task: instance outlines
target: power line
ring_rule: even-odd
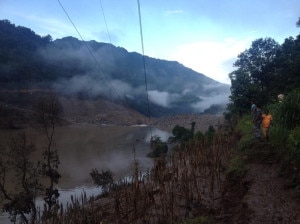
[[[147,104],[148,112],[148,116],[150,125],[150,129],[151,137],[152,138],[151,121],[150,106],[149,102],[148,89],[146,67],[145,59],[144,46],[143,36],[142,25],[141,13],[140,4],[139,0],[137,0],[138,7],[139,21],[140,33],[141,39],[142,51],[143,65],[145,81],[146,93]]]
[[[118,93],[112,85],[110,81],[106,76],[99,62],[95,56],[93,52],[85,41],[77,28],[69,15],[64,7],[60,1],[61,0],[58,0],[58,2],[61,7],[71,23],[79,36],[82,41],[92,57],[98,66],[99,68],[99,70],[102,74],[111,87],[109,88],[113,89],[113,90],[118,98],[122,99]]]
[[[146,67],[145,57],[143,36],[142,25],[141,13],[140,4],[139,0],[137,0],[138,7],[139,21],[140,32],[142,49],[143,67],[145,80],[146,94],[147,105],[148,113],[149,123],[151,123],[151,119],[150,108],[148,92],[148,85]],[[58,2],[61,7],[71,23],[82,41],[92,57],[95,61],[98,66],[100,71],[109,84],[110,84],[111,88],[120,99],[122,99],[118,93],[112,85],[109,80],[106,76],[100,64],[95,56],[93,52],[85,41],[74,23],[66,10],[62,4],[60,0],[58,0]],[[106,27],[110,41],[111,43],[111,39],[109,33],[104,11],[101,0],[100,0],[100,4],[103,15],[105,22]],[[150,126],[151,136],[152,136],[151,124]]]
[[[102,2],[103,1],[99,0],[102,13],[104,20],[104,24],[105,22],[106,29],[110,43],[112,44],[111,38],[108,27],[105,15],[103,7]]]

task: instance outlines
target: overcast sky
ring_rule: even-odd
[[[259,38],[271,37],[281,44],[289,36],[296,37],[300,32],[300,28],[295,27],[300,15],[300,0],[140,0],[140,4],[145,55],[156,58],[177,61],[190,68],[223,83],[231,83],[227,75],[234,70],[232,65],[238,54],[250,47],[251,42]],[[43,36],[49,34],[54,39],[71,36],[81,39],[59,3],[61,3],[68,14],[84,40],[93,40],[110,43],[125,48],[130,52],[134,51],[142,53],[138,8],[137,0],[9,0],[0,0],[0,19],[8,19],[12,24],[28,27],[38,34]]]

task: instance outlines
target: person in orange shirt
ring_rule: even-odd
[[[272,122],[272,116],[273,115],[269,114],[269,110],[267,109],[265,109],[264,113],[262,115],[262,132],[264,139],[265,142],[268,142],[269,141],[270,133],[270,126]]]

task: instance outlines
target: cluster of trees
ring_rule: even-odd
[[[216,132],[214,127],[210,124],[206,132],[203,133],[200,131],[195,132],[195,127],[196,123],[192,121],[190,129],[177,125],[172,129],[172,135],[169,139],[170,144],[171,143],[179,143],[180,147],[184,147],[188,144],[194,141],[201,141],[206,144],[211,144],[213,140],[213,138]]]
[[[292,89],[299,88],[300,78],[300,34],[296,38],[290,37],[285,39],[284,43],[280,45],[273,38],[261,38],[253,41],[251,47],[238,55],[238,60],[233,64],[237,69],[229,74],[231,81],[231,93],[230,97],[231,103],[228,108],[229,111],[241,115],[249,111],[249,102],[252,100],[261,105],[265,105],[276,100],[279,94],[288,94]],[[296,25],[300,27],[300,18]]]
[[[36,144],[24,133],[19,134],[11,139],[7,145],[1,144],[0,147],[0,200],[3,207],[3,211],[7,212],[10,216],[11,221],[15,223],[20,218],[20,223],[38,223],[39,215],[39,211],[36,205],[36,201],[37,197],[43,196],[45,204],[43,212],[43,220],[49,220],[52,216],[53,212],[59,208],[58,202],[59,192],[55,185],[61,177],[58,171],[59,161],[57,149],[54,143],[54,136],[55,130],[60,121],[60,117],[62,112],[62,108],[57,98],[51,95],[40,99],[36,106],[35,115],[38,127],[44,135],[46,140],[42,150],[42,159],[38,161],[33,161],[32,156],[37,149]],[[9,187],[12,180],[14,188]]]
[[[268,108],[273,117],[273,124],[271,130],[271,138],[272,144],[287,154],[287,160],[294,166],[300,167],[300,73],[300,34],[296,38],[290,37],[285,39],[284,43],[280,45],[271,38],[261,38],[253,41],[250,48],[239,54],[238,59],[233,65],[238,68],[230,74],[231,84],[231,93],[230,98],[231,102],[228,107],[224,117],[230,121],[236,121],[232,119],[250,113],[250,101],[254,101],[258,105],[264,109]],[[300,187],[300,178],[299,171],[293,178],[298,182],[295,186]],[[284,96],[283,100],[277,100],[280,93]],[[300,28],[300,17],[296,25]]]
[[[211,125],[210,124],[206,132],[202,133],[201,131],[196,131],[195,133],[195,128],[196,122],[191,122],[191,127],[190,129],[179,125],[174,126],[172,130],[172,136],[169,137],[168,142],[172,144],[176,144],[173,149],[174,151],[178,150],[183,149],[189,145],[195,143],[195,141],[200,142],[204,144],[208,144],[208,145],[212,143],[216,132],[215,128]],[[147,155],[150,157],[154,158],[159,157],[166,154],[168,151],[168,146],[167,142],[162,141],[160,137],[156,136],[153,136],[150,142],[152,151]]]
[[[41,78],[47,70],[42,66],[42,58],[38,56],[37,51],[39,48],[47,46],[51,41],[52,39],[50,35],[43,37],[37,35],[29,29],[21,26],[16,27],[7,20],[2,20],[0,23],[0,80],[2,87],[8,88],[12,86],[16,88],[21,87],[27,87],[30,83],[35,82],[38,80],[41,81]]]

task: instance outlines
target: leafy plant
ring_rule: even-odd
[[[158,157],[163,154],[167,153],[168,149],[168,147],[167,143],[162,141],[159,136],[156,136],[152,137],[150,142],[151,146],[152,152],[151,152],[147,155],[150,157]]]
[[[252,120],[251,115],[248,114],[241,117],[237,123],[235,128],[237,133],[240,135],[240,139],[235,146],[237,150],[245,151],[251,147],[253,143],[254,136],[253,129],[253,124]]]
[[[174,135],[170,137],[169,140],[170,142],[175,143],[179,142],[179,143],[183,144],[187,142],[194,137],[191,130],[181,126],[177,125],[172,129],[172,134]]]
[[[108,190],[109,190],[109,188],[113,183],[114,182],[113,175],[112,171],[108,170],[104,171],[102,170],[100,173],[96,168],[92,170],[91,169],[90,176],[91,176],[93,180],[95,185],[102,188],[105,194]]]
[[[235,156],[229,161],[229,165],[227,169],[226,168],[226,173],[230,173],[235,175],[239,177],[243,177],[246,173],[247,169],[244,162],[240,156]]]
[[[300,158],[300,126],[297,127],[291,131],[288,137],[287,142],[288,147],[292,152],[292,153],[295,157],[295,159],[299,160]]]
[[[282,103],[278,103],[278,105],[276,113],[276,118],[281,126],[286,128],[290,130],[300,125],[300,89],[294,89],[285,97]]]
[[[213,126],[211,125],[209,125],[208,129],[205,133],[204,136],[207,140],[210,145],[213,141],[214,136],[216,131],[215,130]]]

